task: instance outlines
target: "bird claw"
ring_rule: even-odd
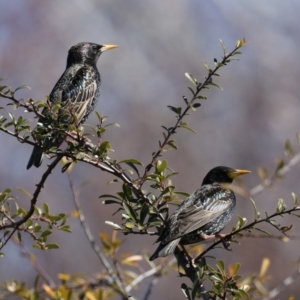
[[[222,240],[223,245],[226,250],[231,251],[232,251],[232,248],[230,248],[230,241],[228,241]]]

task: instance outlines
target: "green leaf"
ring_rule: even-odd
[[[252,228],[260,232],[269,236],[272,236],[272,234],[271,234],[265,230],[255,227]]]
[[[185,73],[186,78],[193,84],[196,86],[198,86],[198,83],[197,80],[193,77],[194,76],[189,73]]]
[[[133,197],[131,187],[126,183],[125,182],[122,186],[123,191],[125,198],[129,201],[131,201]]]
[[[131,229],[133,229],[135,226],[135,224],[129,221],[124,224],[126,228]]]
[[[176,107],[168,105],[167,107],[172,111],[176,113],[178,115],[180,115],[182,110],[182,108],[180,107]]]
[[[195,95],[195,93],[193,89],[189,87],[188,88],[191,92],[194,97]],[[187,105],[188,102],[185,96],[184,100],[186,103]]]
[[[58,249],[59,247],[59,245],[55,243],[51,243],[53,244],[47,244],[46,247],[48,249]]]
[[[17,234],[18,240],[21,244],[22,240],[22,237],[20,232],[18,230]]]
[[[50,230],[45,230],[41,235],[42,238],[44,238],[51,234],[53,232]]]
[[[149,212],[149,209],[148,204],[144,203],[142,206],[142,207],[140,211],[140,224],[142,224],[143,225],[146,218]]]
[[[194,130],[195,129],[190,128],[186,122],[181,122],[179,126],[180,127],[184,128],[196,134],[198,133]]]
[[[174,193],[178,195],[181,195],[185,197],[189,197],[191,195],[189,193],[180,191],[175,191]]]
[[[223,90],[223,88],[219,85],[215,83],[211,82],[210,81],[209,85],[212,85],[220,89],[221,90]]]
[[[110,194],[104,194],[98,197],[101,198],[113,198],[121,201],[122,200],[118,197]]]
[[[203,66],[206,68],[209,73],[213,72],[212,71],[212,70],[207,63],[202,62]]]
[[[189,290],[189,289],[185,283],[183,283],[182,285],[181,283],[181,288],[184,295],[188,300],[192,300]]]
[[[143,165],[139,160],[135,159],[125,159],[127,160],[123,160],[119,162],[118,163],[118,164],[125,163],[133,163],[134,164],[143,166]]]
[[[111,126],[115,127],[119,127],[121,126],[117,123],[110,123],[104,126],[105,128]]]
[[[168,164],[166,160],[162,160],[164,161],[157,161],[157,163],[156,167],[157,173],[161,173],[166,169]]]
[[[138,223],[138,220],[136,212],[134,210],[130,205],[125,202],[123,202],[123,206],[126,212],[135,223]]]
[[[220,39],[220,41],[223,51],[224,57],[226,54],[226,47],[223,41]]]
[[[28,86],[26,85],[22,85],[18,87],[14,90],[14,93],[19,90],[22,89],[27,89],[31,90],[32,89]]]
[[[175,141],[174,140],[170,140],[167,142],[167,146],[168,145],[172,148],[176,150],[178,149],[176,145],[175,146]]]
[[[45,214],[49,214],[49,208],[47,204],[45,202],[43,205],[43,210]]]
[[[259,220],[260,218],[260,213],[257,208],[255,201],[251,198],[250,199],[254,208],[255,214],[255,220]]]
[[[121,202],[120,201],[112,200],[108,199],[110,200],[104,200],[103,199],[102,204],[106,205],[113,204],[121,204]]]
[[[73,162],[68,162],[64,164],[61,170],[62,173],[66,172]]]
[[[298,206],[298,199],[295,193],[292,192],[292,195],[294,206]]]

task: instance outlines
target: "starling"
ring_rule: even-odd
[[[93,43],[87,43],[83,42],[71,47],[68,54],[66,69],[54,87],[49,97],[50,104],[60,103],[61,107],[58,114],[57,122],[65,124],[67,129],[67,125],[76,123],[77,126],[85,121],[93,110],[100,96],[100,88],[101,80],[99,72],[96,65],[99,58],[102,52],[118,47],[115,45],[100,45]],[[33,165],[38,168],[41,165],[43,157],[43,150],[41,146],[35,145],[26,169],[28,169]],[[65,138],[64,135],[53,132],[44,142],[43,147],[48,149],[54,146],[58,148]],[[49,114],[48,110],[44,109],[42,113],[46,118],[39,118],[39,123],[46,127],[47,123],[47,118],[51,118]],[[48,131],[45,129],[45,135]]]
[[[236,200],[234,192],[223,185],[227,184],[231,184],[236,177],[250,172],[251,171],[234,169],[220,166],[214,168],[208,172],[203,181],[201,187],[188,197],[174,213],[170,217],[167,221],[161,235],[156,242],[160,242],[160,244],[155,252],[150,258],[151,261],[159,257],[164,257],[173,253],[178,244],[185,245],[197,243],[209,238],[214,237],[228,224],[232,217],[236,206]]]

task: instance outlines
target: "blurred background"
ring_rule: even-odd
[[[209,99],[186,119],[198,134],[179,130],[176,139],[179,150],[167,152],[164,157],[175,171],[181,173],[172,180],[178,189],[190,193],[199,187],[204,176],[211,168],[220,165],[252,170],[252,174],[242,179],[249,190],[261,182],[256,172],[261,165],[274,172],[277,159],[284,156],[283,145],[287,138],[297,147],[296,135],[299,129],[300,63],[297,59],[300,46],[299,17],[300,1],[292,0],[288,4],[279,0],[270,2],[256,0],[248,1],[185,1],[173,0],[157,1],[110,0],[60,1],[15,0],[1,2],[0,19],[0,77],[7,77],[6,84],[15,87],[26,83],[32,90],[20,90],[16,96],[22,98],[45,99],[64,70],[68,51],[71,46],[83,41],[105,44],[118,44],[119,48],[102,54],[98,64],[102,79],[101,100],[95,110],[109,117],[111,122],[118,122],[122,127],[109,129],[106,138],[110,140],[115,151],[111,156],[116,159],[137,158],[146,164],[150,162],[152,152],[156,150],[162,135],[161,125],[172,126],[176,117],[166,105],[183,106],[182,94],[190,97],[189,82],[184,75],[185,71],[191,73],[201,82],[207,72],[201,63],[206,62],[213,66],[213,58],[221,59],[222,51],[219,39],[224,41],[229,52],[233,49],[237,40],[244,38],[250,42],[242,51],[241,61],[232,63],[220,70],[221,77],[215,80],[224,90],[215,89],[205,92]],[[252,239],[248,238],[233,246],[233,253],[217,249],[212,253],[228,263],[242,262],[241,275],[258,273],[263,257],[272,259],[270,289],[295,270],[299,254],[299,241],[282,242],[274,239]],[[57,232],[49,240],[60,244],[60,249],[43,252],[31,249],[32,239],[25,239],[25,245],[37,256],[41,264],[54,279],[61,272],[96,274],[102,267],[85,236],[78,220],[70,218],[73,234]],[[77,189],[85,180],[91,179],[92,183],[82,189],[80,196],[82,208],[96,238],[101,231],[111,232],[111,228],[104,224],[105,220],[119,221],[121,215],[111,216],[116,207],[102,205],[101,194],[114,193],[121,186],[106,184],[113,177],[90,166],[79,163],[74,167],[71,177]],[[2,146],[0,150],[0,190],[10,187],[22,187],[32,193],[46,167],[47,158],[39,169],[25,170],[32,148],[28,145],[22,145],[15,139],[0,132]],[[38,206],[47,201],[53,213],[66,212],[69,216],[74,209],[68,178],[58,168],[48,180],[39,198]],[[254,198],[261,211],[275,212],[278,198],[283,197],[291,205],[290,192],[300,193],[299,186],[300,167],[296,166],[272,189],[267,189]],[[32,284],[36,274],[30,263],[20,255],[20,249],[11,242],[4,249],[6,256],[1,263],[0,282],[14,278]],[[175,271],[160,279],[150,299],[183,299],[179,284],[183,281]],[[121,252],[142,253],[155,251],[154,237],[118,235],[124,242]],[[237,215],[253,220],[253,210],[249,199],[238,197]],[[300,296],[298,285],[293,283],[281,296],[283,300],[289,295]],[[143,297],[149,281],[145,280],[133,295]],[[286,224],[295,223],[291,235],[297,235],[300,224],[296,219],[287,218]],[[25,208],[29,206],[29,199],[16,191]],[[97,118],[93,113],[87,123],[96,126]],[[33,127],[36,122],[32,115],[25,115],[33,119]],[[238,221],[234,216],[231,226]]]

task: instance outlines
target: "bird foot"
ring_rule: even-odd
[[[221,241],[225,249],[229,251],[233,251],[232,250],[230,247],[230,241],[226,241],[226,236],[227,238],[228,234],[217,234],[214,236],[220,238]]]

